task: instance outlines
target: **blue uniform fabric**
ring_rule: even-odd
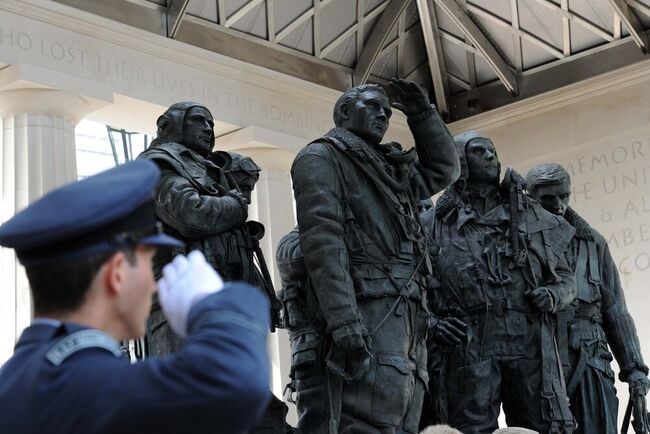
[[[58,327],[47,324],[34,324],[24,331],[16,346],[14,356],[0,369],[0,431],[4,433],[85,433],[238,433],[246,430],[259,420],[269,400],[269,365],[266,347],[269,319],[268,300],[259,289],[242,283],[231,283],[220,292],[208,296],[191,308],[188,323],[189,335],[181,352],[166,356],[148,359],[135,365],[105,349],[91,348],[78,351],[56,366],[46,359],[46,354],[60,339],[85,328],[76,324],[64,323]]]

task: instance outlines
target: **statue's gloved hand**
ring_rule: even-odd
[[[390,80],[389,86],[393,91],[395,99],[391,106],[403,112],[408,116],[416,115],[427,110],[430,106],[430,102],[426,91],[421,86],[414,82],[401,79],[394,78]]]
[[[458,318],[454,317],[439,318],[432,315],[428,321],[428,325],[433,341],[440,345],[449,346],[454,346],[461,342],[466,336],[467,324]]]
[[[163,269],[163,276],[158,282],[159,300],[165,316],[173,331],[183,338],[187,336],[187,317],[192,306],[205,297],[222,289],[224,285],[222,278],[207,262],[202,252],[195,250],[186,257],[182,255],[176,256],[171,263],[167,264]]]
[[[640,434],[648,434],[650,431],[650,420],[649,422],[646,400],[646,395],[650,387],[650,382],[644,372],[637,370],[633,370],[628,375],[626,379],[629,385],[629,392],[632,402],[633,418],[632,423],[635,433]]]
[[[536,306],[539,311],[544,313],[553,311],[555,304],[554,298],[551,293],[547,288],[543,287],[539,287],[531,291],[526,293],[526,294],[530,299],[532,303]]]
[[[629,385],[631,397],[635,393],[646,396],[650,388],[650,381],[645,373],[641,371],[637,370],[633,370],[627,375],[626,381]]]
[[[349,381],[355,381],[363,377],[370,367],[372,356],[370,349],[370,340],[362,325],[357,323],[340,326],[332,331],[332,338],[334,345],[334,354],[332,358],[335,364],[341,368],[342,372],[337,373]]]
[[[239,190],[235,189],[228,191],[226,194],[236,199],[241,205],[245,212],[246,211],[247,211],[248,204],[248,200],[246,198]]]

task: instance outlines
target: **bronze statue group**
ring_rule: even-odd
[[[285,423],[286,405],[276,399],[271,402],[261,423],[250,432],[355,433],[415,433],[429,425],[443,422],[466,434],[493,433],[502,407],[508,424],[544,433],[616,434],[618,406],[611,362],[614,357],[620,367],[619,378],[630,385],[632,424],[636,433],[649,433],[645,398],[649,383],[633,319],[628,312],[616,267],[604,238],[570,207],[570,175],[558,164],[542,164],[531,169],[525,178],[508,168],[503,175],[495,146],[487,136],[470,130],[453,138],[424,90],[416,83],[393,79],[387,90],[375,85],[358,86],[343,93],[334,107],[335,128],[307,145],[297,155],[291,169],[298,225],[278,243],[276,261],[283,282],[276,298],[259,244],[265,230],[260,223],[248,221],[247,210],[260,169],[249,157],[213,150],[212,116],[205,106],[192,103],[173,104],[158,120],[158,137],[139,158],[152,159],[163,172],[155,197],[156,213],[167,233],[185,242],[186,247],[157,256],[156,272],[176,254],[199,249],[226,280],[245,280],[265,289],[270,298],[274,325],[288,329],[291,345],[291,378],[287,394],[296,405],[299,418],[297,429]],[[170,329],[158,305],[154,304],[147,333],[151,355],[177,351],[183,343]],[[405,151],[397,142],[381,144],[394,108],[405,113],[416,147]],[[429,199],[442,191],[434,206]]]

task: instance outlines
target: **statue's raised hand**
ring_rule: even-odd
[[[393,107],[403,112],[408,116],[416,115],[426,110],[431,105],[426,91],[418,84],[414,82],[401,79],[394,78],[390,80],[389,86],[393,90],[395,101],[390,105]]]

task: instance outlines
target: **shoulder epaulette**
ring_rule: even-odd
[[[121,356],[122,352],[118,343],[111,337],[107,334],[101,331],[92,329],[85,329],[71,334],[63,338],[56,343],[52,347],[46,354],[46,358],[54,365],[58,366],[67,358],[77,352],[89,348],[95,348],[104,349],[110,352],[117,357]]]

